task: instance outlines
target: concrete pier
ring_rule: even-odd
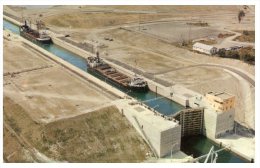
[[[7,20],[12,23],[19,26],[22,24],[20,22],[12,18],[5,15],[3,15],[3,17],[6,21]]]
[[[180,151],[181,137],[181,126],[176,122],[167,120],[160,115],[151,111],[147,108],[138,103],[133,99],[126,99],[115,102],[115,104],[122,113],[124,115],[125,115],[135,128],[143,137],[153,150],[154,151],[154,155],[160,158],[166,156],[170,156],[179,151]]]
[[[71,52],[81,57],[86,59],[88,57],[93,55],[93,54],[82,49],[72,45],[73,44],[68,43],[64,41],[57,37],[61,36],[62,35],[58,35],[52,32],[50,32],[50,35],[52,39],[53,43]]]

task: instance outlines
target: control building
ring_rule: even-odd
[[[234,123],[234,119],[235,107],[234,109],[235,101],[235,97],[232,95],[228,93],[222,92],[220,93],[210,92],[205,95],[205,97],[207,102],[207,106],[204,110],[204,134],[211,138],[218,138],[225,135],[233,132]]]

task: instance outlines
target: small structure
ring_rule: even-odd
[[[234,116],[235,110],[234,106],[235,102],[235,96],[232,95],[228,93],[222,92],[220,93],[210,92],[205,95],[208,106],[204,109],[204,118],[205,130],[204,130],[207,137],[214,138],[218,138],[225,135],[233,132],[234,124]]]
[[[234,96],[228,93],[223,92],[219,93],[210,92],[206,94],[206,97],[209,103],[216,111],[220,112],[224,112],[228,111],[233,108],[234,108],[235,98]]]
[[[217,53],[217,48],[213,46],[204,44],[202,43],[196,42],[193,46],[193,50],[197,51],[211,55],[213,55]]]

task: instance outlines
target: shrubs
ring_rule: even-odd
[[[245,16],[245,12],[242,10],[240,10],[238,14],[238,18],[239,24],[244,16]]]
[[[246,62],[254,65],[255,63],[255,54],[254,50],[250,47],[248,47],[240,49],[238,53],[239,53],[239,57],[241,61],[242,60]]]
[[[247,35],[249,35],[249,31],[245,30],[243,31],[243,35],[249,36]]]
[[[255,42],[255,31],[243,30],[242,33],[242,35],[237,37],[234,39],[235,41],[248,42]]]
[[[218,54],[220,57],[227,58],[239,59],[250,64],[255,64],[255,52],[253,48],[249,47],[244,47],[246,48],[242,48],[238,50],[227,50],[223,48],[221,49],[219,49]]]
[[[200,22],[188,22],[185,24],[190,25],[202,27],[207,27],[210,25],[206,22],[198,21]]]
[[[224,38],[229,37],[235,35],[234,33],[219,33],[218,36],[218,38]]]

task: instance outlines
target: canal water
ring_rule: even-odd
[[[105,81],[131,96],[141,101],[150,107],[155,109],[159,112],[165,115],[173,114],[184,108],[186,108],[177,103],[166,98],[162,97],[151,91],[149,91],[146,93],[138,93],[129,91],[111,82],[96,74],[90,73],[93,75]],[[219,147],[211,141],[203,136],[194,137],[184,138],[182,141],[181,150],[187,154],[197,157],[207,153],[210,149],[213,144],[215,146],[215,150],[219,149]],[[49,45],[39,45],[43,48],[57,56],[79,68],[87,72],[87,66],[85,60],[79,56],[75,54],[70,52],[65,49],[54,44]],[[218,162],[227,163],[241,163],[246,162],[235,155],[227,151],[222,151],[219,157]],[[3,28],[8,29],[17,34],[19,34],[19,27],[3,19]]]
[[[219,145],[208,139],[204,136],[194,136],[190,137],[186,137],[182,138],[181,145],[181,150],[185,152],[188,155],[192,155],[194,158],[207,154],[212,146],[214,146],[214,150],[216,150],[220,149]],[[231,153],[228,151],[223,150],[218,153],[218,157],[217,162],[220,163],[247,163],[249,162],[237,156],[233,153]],[[203,159],[199,162],[204,162],[205,159]]]

